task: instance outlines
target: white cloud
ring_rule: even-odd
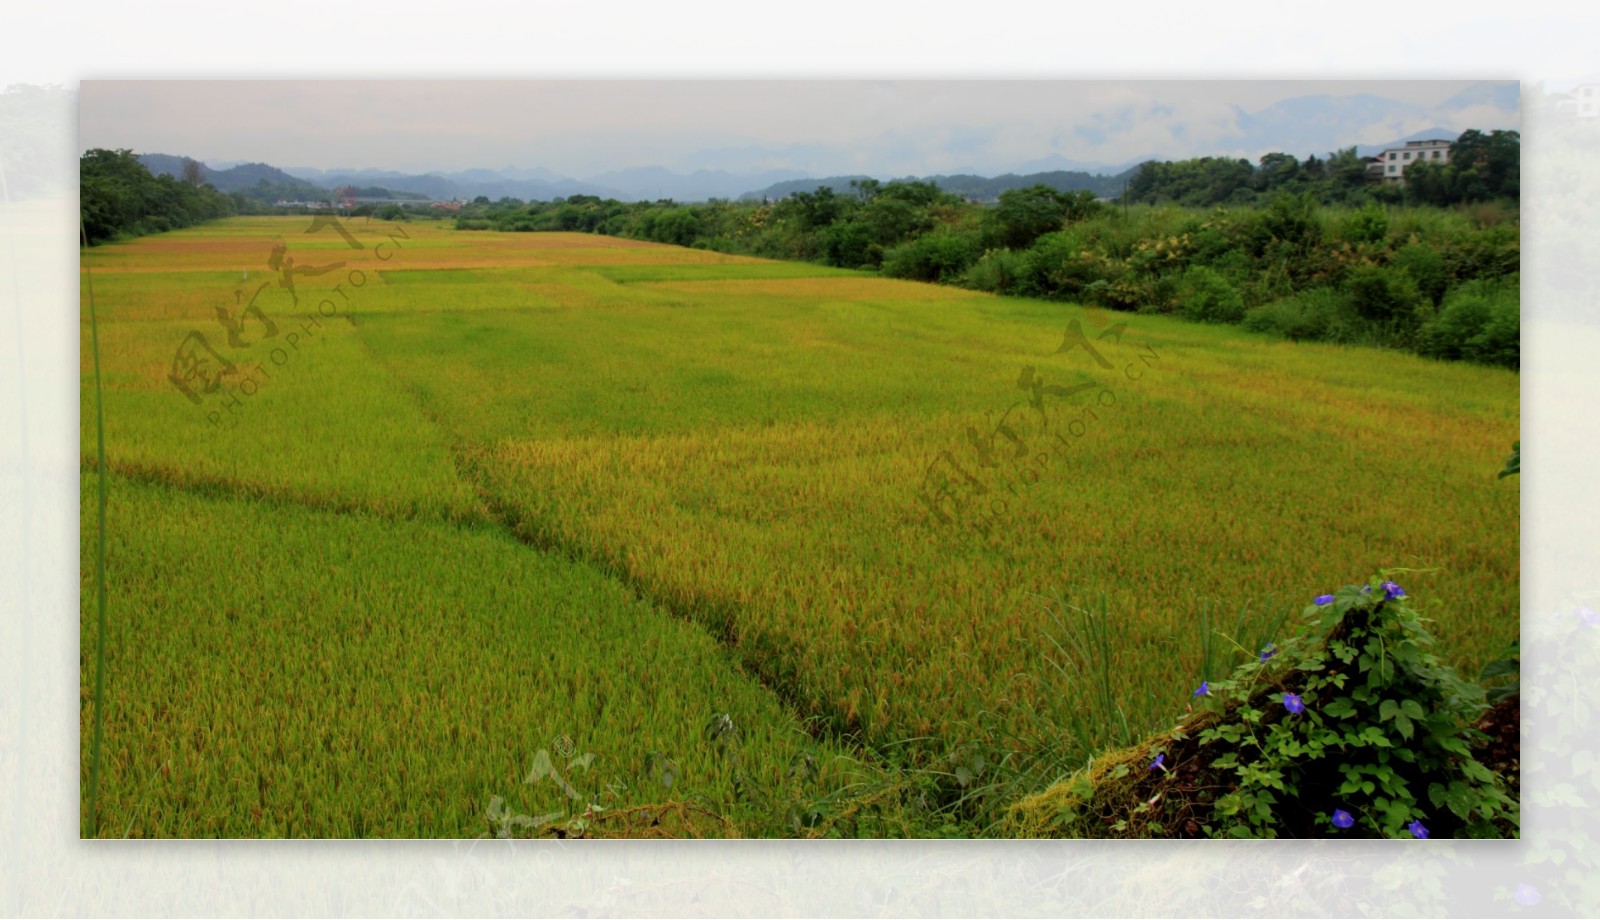
[[[81,143],[187,155],[210,161],[260,160],[282,166],[361,167],[422,171],[504,166],[541,167],[580,178],[615,169],[654,164],[687,170],[710,164],[737,172],[786,166],[811,172],[865,172],[883,175],[927,174],[960,169],[999,172],[1052,154],[1075,160],[1118,163],[1145,156],[1251,155],[1238,131],[1237,111],[1260,111],[1276,102],[1304,95],[1373,93],[1431,109],[1471,83],[1467,81],[843,81],[480,81],[88,82],[82,88]],[[1452,119],[1444,113],[1374,122],[1347,142],[1378,144],[1432,125],[1499,127],[1505,113],[1474,109]],[[1298,149],[1287,137],[1274,149]]]

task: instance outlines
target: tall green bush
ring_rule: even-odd
[[[1251,310],[1244,320],[1244,326],[1252,331],[1274,334],[1296,341],[1325,341],[1339,343],[1353,343],[1361,338],[1359,329],[1361,321],[1355,316],[1347,298],[1332,288],[1324,287],[1306,291],[1292,297],[1264,304]]]
[[[1358,315],[1369,320],[1404,323],[1411,319],[1421,298],[1421,293],[1415,281],[1403,267],[1388,267],[1368,264],[1355,266],[1348,272],[1344,286]]]
[[[1452,280],[1446,260],[1438,248],[1419,241],[1413,241],[1395,251],[1392,264],[1406,272],[1415,282],[1420,293],[1434,306],[1441,304]]]
[[[986,252],[967,272],[965,285],[971,288],[998,294],[1016,293],[1026,274],[1027,268],[1027,256],[1009,249],[993,249]]]
[[[1358,210],[1349,211],[1336,225],[1335,238],[1354,244],[1374,244],[1382,242],[1388,234],[1389,222],[1385,209],[1376,203],[1370,203]]]
[[[893,248],[885,253],[882,270],[886,276],[913,280],[950,283],[958,282],[970,266],[978,260],[980,250],[977,234],[941,228],[912,241]]]
[[[1470,282],[1449,293],[1438,316],[1423,329],[1418,344],[1418,351],[1427,356],[1444,359],[1461,359],[1516,369],[1520,369],[1520,299],[1514,281],[1503,283]]]
[[[1106,261],[1096,257],[1091,242],[1081,227],[1043,235],[1026,253],[1017,293],[1033,296],[1073,298],[1089,285],[1106,277]]]
[[[1198,266],[1188,270],[1183,277],[1181,298],[1184,313],[1194,320],[1215,323],[1237,323],[1245,317],[1244,299],[1229,281],[1219,273],[1207,267]]]

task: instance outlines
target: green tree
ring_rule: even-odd
[[[1250,235],[1251,250],[1258,256],[1303,258],[1314,249],[1321,239],[1321,225],[1317,218],[1315,199],[1309,194],[1294,195],[1280,192],[1255,218]]]
[[[1357,147],[1351,147],[1330,153],[1325,170],[1326,175],[1336,188],[1352,189],[1364,186],[1367,182],[1367,161],[1359,155]]]
[[[935,183],[922,181],[896,180],[883,185],[878,193],[919,207],[928,207],[940,203],[952,203],[957,200],[940,189]]]
[[[129,149],[111,150],[97,148],[85,152],[80,158],[80,214],[88,242],[92,245],[122,236],[165,231],[236,213],[235,201],[207,185],[190,185],[169,176],[154,177]]]
[[[1520,194],[1520,133],[1513,130],[1494,130],[1486,134],[1475,129],[1464,131],[1451,148],[1450,166],[1458,172],[1459,193],[1462,201],[1479,201],[1497,198],[1518,198]]]
[[[1066,200],[1062,193],[1043,185],[1034,185],[1027,188],[1002,192],[995,208],[988,213],[989,237],[996,246],[1020,250],[1028,247],[1042,235],[1063,228],[1066,220]]]
[[[1259,161],[1259,167],[1256,171],[1254,186],[1258,191],[1270,193],[1281,189],[1304,178],[1299,161],[1288,153],[1274,152],[1263,155]]]
[[[1406,167],[1404,172],[1405,182],[1403,193],[1406,203],[1414,205],[1448,206],[1463,201],[1463,171],[1453,164],[1448,165],[1429,161],[1419,161]]]
[[[858,180],[851,180],[850,185],[861,202],[869,202],[880,193],[880,183],[877,179],[866,178]]]
[[[840,218],[844,212],[843,200],[836,196],[831,187],[823,186],[811,193],[799,192],[784,200],[785,211],[794,215],[800,230],[806,232],[817,230],[827,226]]]
[[[1142,165],[1130,180],[1127,196],[1129,200],[1152,203],[1169,202],[1192,207],[1206,207],[1228,203],[1247,203],[1252,196],[1255,172],[1248,160],[1217,157],[1204,157],[1174,162],[1148,162]]]
[[[689,246],[693,244],[700,231],[700,219],[693,209],[686,207],[673,207],[656,212],[652,212],[653,220],[648,223],[647,238],[660,242],[683,246]]]

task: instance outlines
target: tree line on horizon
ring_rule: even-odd
[[[203,182],[198,164],[190,160],[181,178],[168,175],[154,176],[131,151],[94,148],[80,156],[79,190],[81,227],[87,245],[95,245],[119,239],[168,231],[239,214],[238,201]]]
[[[906,198],[903,190],[929,186],[953,200],[979,200],[999,206],[999,197],[1041,185],[1068,196],[1083,193],[1124,203],[1175,204],[1191,207],[1264,205],[1281,192],[1312,195],[1320,204],[1358,206],[1365,203],[1450,205],[1498,199],[1517,200],[1520,193],[1520,134],[1515,131],[1466,131],[1455,141],[1449,163],[1418,162],[1407,166],[1405,186],[1374,182],[1368,177],[1366,160],[1352,147],[1302,161],[1284,152],[1267,153],[1255,165],[1244,159],[1200,157],[1176,161],[1148,161],[1114,178],[1067,171],[993,177],[957,175],[883,182],[862,176],[786,182],[767,190],[781,201],[796,199],[804,205],[819,198],[873,197],[880,188],[892,190],[886,202]],[[91,244],[117,237],[155,232],[218,216],[289,212],[274,205],[278,200],[307,200],[312,185],[293,179],[293,185],[262,178],[254,185],[224,193],[231,206],[160,183],[171,178],[187,186],[215,188],[205,167],[192,160],[96,149],[84,153],[79,165],[86,227],[92,223]],[[626,203],[587,194],[543,202],[478,197],[461,217],[508,229],[580,229],[591,232],[615,232],[624,213],[678,205],[670,200]],[[456,216],[421,200],[416,205],[388,206],[387,216]],[[658,231],[682,239],[685,221],[675,217]],[[771,204],[772,194],[753,193],[741,199],[740,204]],[[420,197],[373,188],[360,191],[375,197]],[[725,202],[715,198],[701,206],[714,209]],[[878,234],[877,245],[893,242]],[[850,246],[833,247],[842,256]],[[329,202],[333,193],[318,189]]]
[[[1469,131],[1462,135],[1447,163],[1418,162],[1407,167],[1404,185],[1372,182],[1354,148],[1305,161],[1270,153],[1258,165],[1212,157],[1141,166],[1122,201],[1110,204],[1088,190],[1062,191],[1042,184],[1004,191],[993,205],[976,204],[926,181],[854,179],[845,195],[828,186],[766,202],[623,202],[585,194],[537,203],[480,197],[453,215],[457,230],[589,232],[762,257],[812,262],[1011,295],[1075,301],[1120,310],[1180,314],[1205,322],[1233,323],[1292,339],[1381,345],[1441,357],[1519,368],[1519,134]],[[82,157],[82,212],[90,244],[263,209],[215,191],[186,169],[184,179],[152,176],[128,151],[94,150]],[[353,209],[388,220],[447,216],[437,207],[391,204]]]
[[[1281,192],[1312,195],[1321,204],[1359,206],[1371,201],[1382,204],[1447,206],[1494,200],[1518,200],[1520,196],[1520,132],[1496,130],[1487,133],[1471,128],[1454,140],[1448,162],[1416,161],[1405,167],[1403,184],[1372,181],[1368,175],[1368,159],[1360,156],[1354,146],[1330,153],[1326,158],[1311,156],[1302,161],[1287,153],[1267,153],[1255,165],[1244,159],[1205,157],[1176,161],[1146,161],[1129,176],[1125,198],[1132,203],[1171,204],[1196,207],[1260,205]]]

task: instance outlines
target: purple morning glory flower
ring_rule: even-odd
[[[1209,685],[1208,681],[1203,680],[1201,684],[1194,690],[1192,695],[1196,697],[1210,695]]]
[[[1524,906],[1533,906],[1541,903],[1542,897],[1538,889],[1528,883],[1521,883],[1515,889],[1513,897],[1516,902]]]
[[[1333,602],[1334,596],[1330,594],[1327,594],[1316,597],[1313,602],[1319,606],[1323,606]]]
[[[1411,833],[1416,839],[1428,839],[1429,835],[1428,829],[1418,820],[1415,820],[1406,826]]]
[[[1278,651],[1273,643],[1269,643],[1260,651],[1260,662],[1265,662],[1276,655]]]
[[[1298,714],[1304,711],[1304,705],[1299,695],[1287,692],[1282,695],[1282,703],[1287,711],[1293,714]]]
[[[1354,818],[1348,811],[1341,809],[1336,809],[1331,816],[1331,823],[1336,827],[1342,829],[1347,829],[1353,826],[1354,822]]]
[[[1391,581],[1384,581],[1382,585],[1386,593],[1385,599],[1389,599],[1406,596],[1404,589]]]
[[[1152,770],[1160,769],[1164,770],[1166,769],[1163,765],[1164,757],[1164,753],[1158,755],[1152,763],[1147,769]]]
[[[1582,621],[1585,627],[1593,628],[1600,627],[1600,615],[1590,608],[1586,607],[1579,607],[1576,612],[1578,616]]]

